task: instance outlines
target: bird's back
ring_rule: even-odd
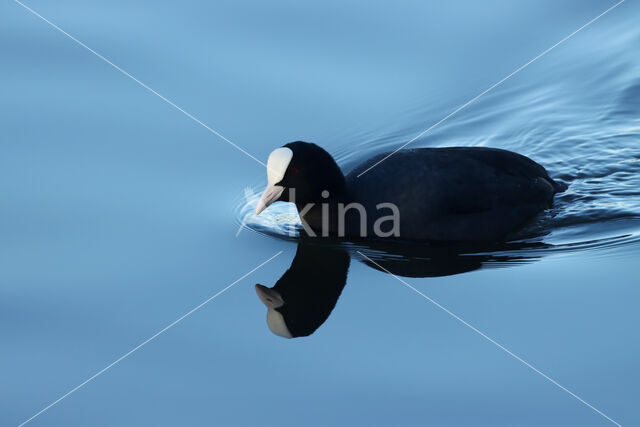
[[[422,148],[399,151],[358,178],[359,174],[385,157],[387,153],[377,155],[358,166],[346,176],[349,200],[361,203],[367,211],[367,224],[370,234],[376,218],[390,214],[390,210],[376,208],[381,203],[392,203],[397,206],[400,214],[400,238],[411,240],[498,240],[517,229],[550,204],[554,193],[563,190],[562,185],[553,181],[543,167],[527,157],[506,150],[478,147],[454,147],[450,148]]]

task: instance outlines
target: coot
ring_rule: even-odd
[[[421,241],[500,241],[521,228],[540,212],[551,205],[555,193],[564,191],[567,185],[553,180],[542,166],[525,156],[502,149],[479,147],[418,148],[399,151],[369,170],[367,170],[389,154],[384,152],[363,162],[345,176],[330,154],[316,144],[296,141],[274,150],[268,158],[267,169],[268,185],[256,208],[257,215],[275,201],[289,201],[295,203],[306,232],[312,235],[393,239]]]

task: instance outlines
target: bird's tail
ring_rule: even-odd
[[[555,193],[561,193],[567,190],[568,186],[567,184],[561,181],[550,180],[554,188]]]

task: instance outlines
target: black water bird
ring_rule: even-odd
[[[307,232],[345,237],[385,238],[420,241],[501,241],[524,226],[539,213],[550,206],[556,193],[565,191],[566,185],[551,178],[544,167],[525,156],[502,149],[477,147],[423,148],[401,150],[385,159],[388,153],[382,153],[363,162],[345,176],[330,154],[316,144],[296,141],[274,150],[270,155],[267,164],[268,185],[256,208],[257,215],[275,201],[290,201],[295,203]]]

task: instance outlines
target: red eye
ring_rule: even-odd
[[[296,167],[293,167],[291,170],[291,174],[295,174],[294,175],[298,173],[299,171],[300,170]]]

